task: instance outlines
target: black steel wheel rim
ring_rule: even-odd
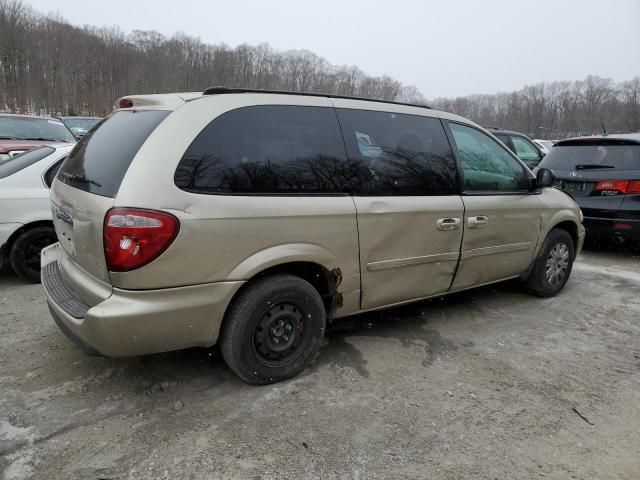
[[[262,313],[257,322],[253,340],[255,352],[260,362],[268,366],[280,366],[291,362],[301,355],[308,341],[309,334],[305,330],[305,324],[309,314],[293,301],[285,300],[271,305]]]
[[[56,242],[57,240],[55,236],[51,235],[45,235],[35,239],[27,245],[24,251],[24,263],[27,268],[33,272],[39,272],[41,267],[40,262],[40,257],[42,249]]]

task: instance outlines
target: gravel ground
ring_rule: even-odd
[[[50,319],[39,285],[26,285],[8,271],[0,272],[0,469],[5,479],[192,479],[333,478],[527,479],[532,478],[639,479],[640,468],[640,252],[610,249],[584,251],[565,290],[555,299],[538,299],[521,292],[516,284],[510,283],[335,322],[315,363],[294,380],[263,387],[246,386],[225,367],[216,350],[198,349],[133,359],[88,358],[75,349]]]

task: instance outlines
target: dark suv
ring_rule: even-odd
[[[640,239],[640,134],[622,134],[617,135],[582,137],[558,141],[538,166],[552,170],[556,176],[556,185],[574,198],[580,206],[584,215],[584,225],[590,237],[611,237],[622,240],[628,238]]]
[[[528,137],[524,134],[512,131],[500,129],[495,127],[489,127],[488,130],[523,161],[529,168],[533,168],[537,166],[545,155],[541,149]]]

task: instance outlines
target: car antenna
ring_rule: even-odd
[[[602,129],[603,131],[603,135],[606,136],[608,135],[604,124],[605,123],[601,122]]]

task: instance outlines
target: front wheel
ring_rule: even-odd
[[[325,328],[326,314],[322,299],[313,286],[301,278],[290,275],[274,275],[263,278],[248,286],[233,303],[225,318],[220,335],[219,345],[223,357],[230,368],[243,380],[252,384],[269,384],[298,375],[313,358],[319,349]]]
[[[536,260],[532,271],[525,284],[529,291],[541,297],[550,297],[554,296],[562,290],[566,284],[571,273],[573,264],[575,257],[575,248],[573,240],[569,233],[565,230],[557,228],[550,231],[544,242]]]
[[[38,226],[25,231],[14,241],[9,254],[10,263],[14,271],[21,277],[29,282],[36,283],[40,283],[40,258],[41,250],[57,241],[56,233],[53,227],[45,226]]]

